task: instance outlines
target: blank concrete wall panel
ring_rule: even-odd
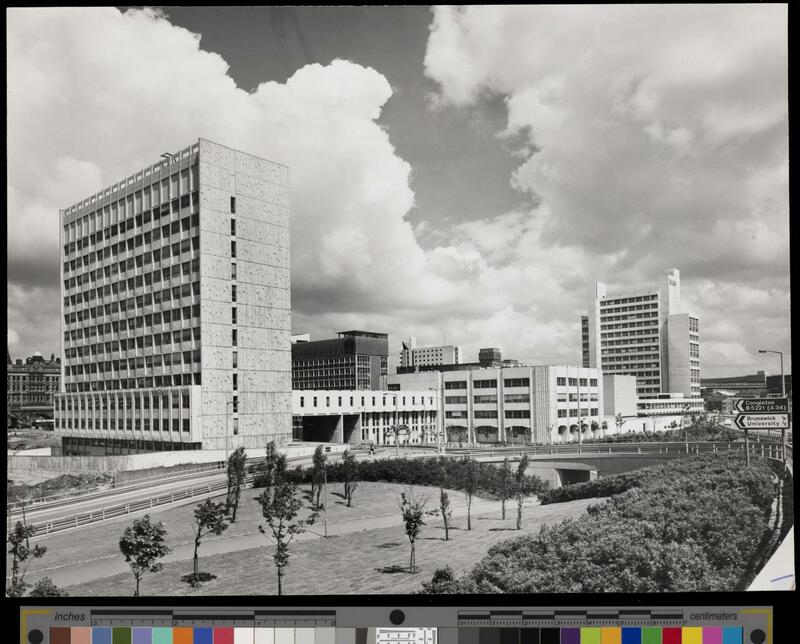
[[[280,247],[289,248],[290,241],[289,236],[289,231],[287,228],[268,223],[260,219],[255,219],[239,215],[237,211],[237,217],[236,232],[239,239],[274,245]]]
[[[203,262],[208,255],[213,255],[230,259],[231,257],[231,246],[230,225],[228,222],[228,230],[227,234],[220,234],[209,231],[201,231],[200,239],[201,261],[201,272]]]
[[[291,364],[291,355],[290,351],[282,351],[269,349],[249,348],[239,352],[239,369],[243,371],[251,370],[264,371],[280,370],[286,367],[288,354],[289,367]]]
[[[222,390],[206,390],[203,395],[202,406],[202,413],[205,415],[215,415],[225,413],[225,408],[226,402],[231,400],[231,396],[230,377],[225,378],[227,385],[227,392],[224,387],[221,387]]]
[[[290,339],[284,331],[254,327],[240,326],[238,332],[238,345],[242,351],[246,348],[258,348],[291,352],[291,343]]]
[[[291,403],[283,393],[269,392],[243,392],[239,394],[240,406],[241,413],[273,413],[277,412],[286,413],[291,413]]]
[[[203,162],[201,158],[199,166],[199,171],[200,185],[212,187],[229,192],[232,196],[236,191],[236,177],[232,172],[224,168]]]
[[[253,434],[264,433],[269,434],[284,433],[287,426],[291,429],[291,413],[273,412],[275,413],[243,414],[239,414],[239,434]]]
[[[237,195],[236,216],[250,219],[272,225],[288,229],[290,225],[288,204],[283,203],[272,203],[257,199],[250,198],[241,195]]]
[[[260,287],[276,287],[281,288],[287,283],[285,280],[290,274],[290,268],[245,261],[240,261],[237,267],[237,281],[244,286],[249,284],[256,285]],[[268,256],[266,249],[271,247],[262,244],[263,256]],[[257,290],[253,289],[247,289],[249,293],[258,294]],[[263,302],[256,301],[252,303],[264,306]]]
[[[231,321],[232,317],[230,301],[226,302],[212,299],[201,298],[200,306],[201,308],[201,324],[204,326],[209,323],[216,323],[220,324]]]
[[[200,162],[219,166],[229,171],[235,171],[235,156],[236,152],[232,149],[200,138],[199,142]]]
[[[291,393],[291,372],[282,371],[259,371],[247,372],[240,374],[239,381],[239,390],[244,392],[255,391],[279,391]]]
[[[223,324],[207,323],[202,325],[202,339],[204,345],[228,347],[232,347],[232,336],[231,332],[232,326],[229,324]]]
[[[274,302],[273,296],[270,292],[277,287],[239,281],[237,284],[237,303],[243,310],[243,315],[251,315],[250,311],[244,311],[245,308],[253,307],[256,308],[267,309],[270,303]],[[278,308],[270,307],[272,310],[285,311],[290,307],[283,306]],[[259,316],[266,311],[258,311]],[[249,325],[253,325],[252,321]]]
[[[238,313],[238,323],[239,327],[256,326],[262,326],[269,329],[275,329],[285,331],[291,331],[291,312],[287,309],[268,309],[265,307],[250,305],[240,305]]]
[[[230,370],[232,365],[232,352],[230,347],[207,346],[203,346],[202,355],[202,367],[204,371],[207,369],[226,369]]]

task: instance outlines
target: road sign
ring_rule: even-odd
[[[785,414],[789,412],[788,402],[788,398],[737,398],[734,403],[734,409],[739,413],[772,414]]]
[[[743,429],[789,429],[788,414],[740,414],[735,417],[735,423],[738,428]]]

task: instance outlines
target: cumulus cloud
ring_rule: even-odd
[[[621,5],[597,7],[436,7],[425,59],[426,74],[437,83],[435,102],[439,110],[480,105],[487,95],[503,95],[507,108],[507,126],[497,135],[516,139],[522,162],[511,177],[511,184],[522,193],[538,197],[549,212],[527,254],[556,256],[559,250],[578,260],[585,282],[595,279],[609,283],[611,290],[648,287],[673,265],[681,268],[685,296],[713,332],[705,337],[704,370],[755,368],[754,343],[771,343],[789,351],[787,12],[784,6]],[[545,265],[545,279],[552,279],[553,294],[567,293],[569,269],[556,259]],[[481,245],[496,253],[493,234],[485,229]],[[500,228],[507,223],[500,218],[479,225]],[[720,317],[731,320],[730,329],[716,323]]]
[[[530,293],[519,272],[494,267],[508,238],[464,227],[448,234],[456,240],[423,251],[406,216],[414,204],[409,164],[397,155],[386,130],[376,122],[393,92],[389,81],[377,70],[342,60],[308,65],[296,71],[285,83],[265,82],[249,93],[237,87],[229,75],[227,63],[219,55],[203,50],[201,36],[172,25],[160,12],[81,9],[13,10],[9,12],[9,205],[9,315],[30,350],[58,347],[58,210],[156,160],[160,152],[178,150],[201,136],[289,165],[291,185],[293,327],[323,337],[340,328],[362,327],[391,330],[395,343],[406,333],[434,342],[451,328],[450,337],[475,351],[481,343],[492,344],[492,319],[535,330],[541,322],[531,304],[545,293]],[[526,346],[526,341],[506,341],[508,353]],[[563,343],[557,350],[573,356],[577,345]],[[525,333],[508,333],[510,337],[528,338]]]
[[[439,84],[436,110],[473,106],[503,95],[509,120],[498,136],[507,140],[522,163],[509,181],[533,207],[487,214],[484,220],[463,223],[456,212],[412,224],[406,218],[415,203],[409,163],[396,153],[388,131],[377,122],[394,90],[382,71],[341,60],[301,67],[285,83],[264,82],[249,93],[236,86],[221,55],[204,50],[201,36],[175,26],[158,11],[104,8],[16,10],[8,11],[8,216],[9,323],[18,333],[21,350],[49,352],[59,345],[58,210],[204,136],[291,167],[293,328],[323,337],[345,327],[391,331],[393,352],[402,337],[414,335],[423,343],[461,343],[469,358],[482,346],[501,346],[507,356],[548,363],[580,360],[579,313],[585,308],[589,283],[596,279],[623,287],[648,283],[674,264],[682,268],[687,292],[701,278],[718,285],[773,288],[770,302],[758,302],[773,318],[738,311],[734,330],[719,328],[712,340],[721,346],[758,337],[760,323],[788,343],[786,257],[788,163],[785,145],[785,79],[780,73],[785,41],[773,34],[782,14],[766,7],[749,24],[729,9],[723,22],[692,6],[679,18],[665,9],[646,9],[649,19],[613,7],[586,18],[585,7],[435,9],[425,61],[427,74]],[[704,320],[718,313],[712,286],[696,301]]]

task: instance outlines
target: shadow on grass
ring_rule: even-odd
[[[330,492],[331,495],[336,496],[342,499],[344,499],[346,498],[344,494],[339,492]]]
[[[419,537],[420,540],[436,540],[445,541],[445,538],[443,537]]]
[[[507,528],[489,528],[489,531],[512,531],[516,532],[517,531],[516,528],[509,528],[505,527]]]
[[[407,573],[409,572],[408,567],[399,565],[393,565],[374,569],[379,572],[388,574]]]
[[[377,548],[389,548],[398,547],[402,545],[401,543],[391,542],[388,542],[374,546]]]
[[[205,572],[198,572],[185,575],[181,577],[181,581],[187,583],[194,588],[197,588],[201,583],[210,581],[217,578],[217,576],[213,574]]]

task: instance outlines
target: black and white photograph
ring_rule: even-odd
[[[427,596],[635,593],[657,600],[662,593],[795,590],[790,289],[788,6],[784,4],[19,7],[7,9],[7,487],[6,596],[14,598],[204,597]],[[34,644],[342,644],[323,615],[316,636],[275,626],[269,635],[193,632],[190,623],[148,621],[145,634],[98,621],[27,637]],[[696,618],[676,636],[562,627],[551,644],[737,644],[766,642],[738,626]],[[345,644],[451,644],[430,624],[403,631],[397,610],[390,630],[354,635]],[[458,644],[525,644],[518,639],[465,639]]]

